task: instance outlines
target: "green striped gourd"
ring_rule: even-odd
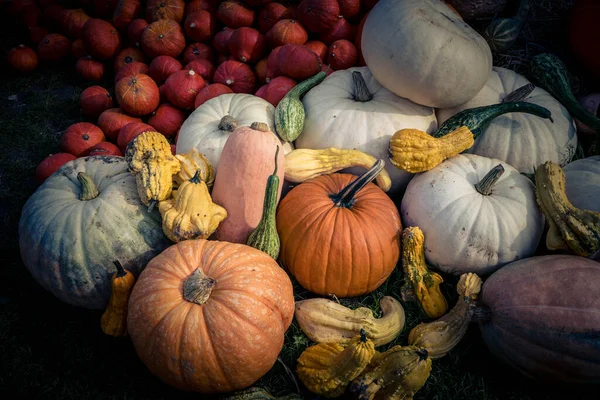
[[[516,16],[509,18],[502,18],[494,19],[485,30],[483,36],[485,38],[493,52],[503,52],[509,49],[516,41],[527,18],[531,5],[529,0],[521,0],[521,2]]]

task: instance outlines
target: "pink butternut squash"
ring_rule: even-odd
[[[281,143],[277,136],[271,132],[266,124],[254,122],[250,127],[238,127],[229,137],[223,148],[213,188],[212,195],[213,202],[224,207],[227,211],[228,216],[219,226],[212,238],[218,240],[245,244],[249,236],[257,226],[262,216],[267,179],[274,171],[274,158],[278,147]],[[277,158],[277,172],[280,182],[284,182],[284,151],[279,151]],[[277,203],[281,196],[281,185],[278,190]]]

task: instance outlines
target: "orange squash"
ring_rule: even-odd
[[[399,214],[392,200],[375,184],[370,183],[384,166],[384,161],[380,160],[360,178],[350,174],[339,174],[323,175],[305,182],[293,188],[281,202],[277,214],[277,227],[281,243],[280,261],[304,288],[321,295],[334,294],[339,297],[348,297],[366,294],[378,288],[392,272],[399,258],[402,227]]]
[[[169,248],[151,261],[140,275],[130,297],[127,324],[130,337],[139,356],[149,369],[163,381],[179,389],[204,393],[228,392],[248,387],[272,368],[283,345],[285,332],[293,319],[294,305],[292,285],[287,275],[269,255],[245,245],[199,239],[183,241]]]

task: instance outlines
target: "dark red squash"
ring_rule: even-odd
[[[80,122],[69,126],[64,132],[61,137],[61,141],[60,145],[63,152],[72,154],[76,157],[80,157],[87,156],[90,152],[93,146],[105,140],[105,136],[102,130],[96,125],[86,122]]]
[[[209,42],[215,34],[217,27],[217,19],[207,11],[201,10],[188,14],[184,22],[184,30],[187,37],[193,41],[198,42]]]
[[[101,142],[92,147],[90,151],[89,156],[123,156],[123,154],[120,150],[115,144],[108,142]]]
[[[216,12],[217,18],[226,26],[232,28],[237,28],[245,26],[252,26],[254,21],[255,12],[240,1],[227,0],[229,1],[223,1],[219,6]]]
[[[127,30],[128,34],[129,41],[131,45],[140,46],[141,38],[143,32],[149,24],[145,19],[137,18],[132,21],[129,25]]]
[[[287,7],[282,4],[275,2],[267,4],[259,13],[258,16],[258,28],[261,33],[265,34],[279,21],[285,19],[291,19],[291,15]]]
[[[277,55],[279,69],[283,75],[299,80],[304,80],[314,75],[320,71],[322,64],[318,55],[307,47],[303,45],[288,44],[281,47],[281,49]]]
[[[29,27],[30,35],[30,39],[32,43],[36,45],[49,33],[50,33],[48,29],[44,27],[40,26],[35,26],[30,28]]]
[[[129,47],[120,51],[113,62],[113,66],[114,72],[118,72],[122,68],[128,64],[133,62],[137,62],[146,63],[147,56],[138,48],[134,47]]]
[[[25,6],[19,14],[19,18],[24,26],[27,28],[30,28],[38,25],[42,11],[39,6],[34,3]]]
[[[295,80],[285,76],[281,76],[274,78],[266,85],[257,91],[256,96],[260,97],[264,99],[276,107],[281,100],[297,83]]]
[[[272,50],[267,59],[267,70],[265,75],[265,79],[266,83],[275,77],[282,75],[282,73],[279,67],[279,53],[282,48],[282,45]]]
[[[600,30],[598,26],[600,19],[600,3],[596,0],[577,0],[573,6],[569,19],[568,31],[570,47],[577,60],[595,77],[600,78]]]
[[[196,96],[194,104],[194,108],[198,108],[199,106],[203,104],[207,101],[211,99],[227,93],[233,93],[230,87],[223,84],[218,83],[214,83],[209,85],[200,91]]]
[[[256,82],[256,77],[253,71],[248,65],[238,61],[232,60],[228,60],[219,65],[214,75],[214,82],[223,84],[229,86],[234,93],[245,93],[250,94],[254,93]]]
[[[158,107],[160,96],[158,87],[154,80],[147,75],[143,74],[139,74],[127,77],[118,81],[115,88],[116,99],[122,110],[131,115],[136,116],[142,116],[152,113]]]
[[[135,19],[139,17],[142,8],[140,0],[119,0],[115,9],[113,13],[113,17],[112,21],[114,26],[119,29],[123,29],[127,28],[130,23]]]
[[[334,26],[337,21],[340,14],[340,8],[337,0],[302,0],[298,6],[298,18],[300,21],[309,31],[317,33],[322,33],[326,32]]]
[[[194,108],[194,103],[196,96],[200,90],[204,88],[206,84],[203,78],[192,70],[182,70],[174,73],[168,77],[165,83],[165,93],[170,103],[184,110],[189,110]]]
[[[115,84],[122,79],[126,77],[135,75],[140,74],[146,74],[149,68],[146,64],[140,62],[134,61],[129,63],[124,66],[116,73],[115,78]]]
[[[82,91],[80,98],[80,105],[83,115],[92,118],[96,118],[103,112],[113,107],[113,99],[108,90],[100,86],[90,86]]]
[[[566,382],[579,383],[600,381],[600,347],[598,343],[600,332],[600,263],[582,257],[567,255],[551,255],[534,257],[514,262],[503,267],[491,275],[484,283],[480,299],[481,308],[476,310],[475,316],[480,322],[481,333],[486,344],[493,354],[526,376],[553,382]]]
[[[302,25],[298,21],[291,19],[284,19],[279,21],[270,29],[266,35],[267,40],[270,46],[273,48],[287,44],[296,44],[301,45],[306,43],[308,39],[308,34]]]
[[[212,81],[214,76],[215,71],[215,67],[212,62],[206,59],[200,59],[189,62],[183,69],[192,70],[199,75],[206,81]]]
[[[263,58],[256,63],[254,67],[254,72],[259,82],[265,84],[263,83],[268,83],[267,78],[268,58]]]
[[[185,38],[180,25],[172,19],[163,19],[151,23],[144,31],[141,38],[141,48],[147,55],[153,58],[163,55],[168,55],[176,58],[182,53],[185,47]]]
[[[108,19],[112,18],[112,16],[117,5],[118,0],[93,0],[93,5],[94,15],[99,18]]]
[[[22,73],[27,73],[33,71],[37,68],[38,62],[38,56],[36,52],[32,49],[22,44],[15,47],[10,50],[7,55],[7,62],[11,68]]]
[[[365,14],[360,23],[357,29],[354,41],[355,46],[356,46],[359,58],[358,65],[361,66],[365,66],[366,64],[362,52],[361,45],[362,33],[365,22],[369,13],[368,13],[366,14]]]
[[[72,42],[71,47],[71,54],[73,58],[78,59],[84,56],[89,55],[85,47],[82,39],[77,39]]]
[[[215,9],[215,0],[193,0],[187,4],[185,10],[185,15],[188,15],[194,12],[202,10],[206,11],[212,14]]]
[[[376,5],[379,0],[363,0],[363,3],[365,10],[369,11]]]
[[[344,18],[341,15],[337,23],[328,31],[320,35],[320,40],[326,44],[329,45],[338,40],[344,40],[353,41],[355,37],[356,33],[356,27],[352,25]]]
[[[125,155],[127,145],[134,139],[138,136],[145,132],[154,131],[154,127],[151,126],[142,122],[130,122],[122,127],[119,132],[117,140],[117,145],[121,152]]]
[[[40,60],[48,62],[57,62],[65,58],[70,53],[71,47],[71,43],[68,38],[60,34],[52,33],[46,35],[38,45],[37,52]]]
[[[354,44],[348,40],[341,39],[343,40],[338,40],[331,44],[328,53],[328,63],[334,70],[347,69],[357,65],[358,61],[358,53]]]
[[[75,9],[73,10],[63,10],[63,27],[65,34],[72,38],[82,38],[83,27],[90,17],[83,9]]]
[[[361,7],[361,0],[337,0],[340,8],[340,15],[347,19],[352,19],[359,16]]]
[[[153,59],[148,68],[147,73],[157,84],[161,84],[173,73],[182,69],[182,64],[176,59],[170,56],[162,55],[164,56],[159,56]]]
[[[183,19],[185,6],[185,2],[182,0],[148,0],[146,7],[146,19],[149,21],[155,21],[165,19],[170,19],[180,23]]]
[[[327,60],[328,49],[327,45],[320,41],[310,41],[304,44],[307,47],[318,55],[322,63]]]
[[[106,21],[95,18],[91,18],[84,24],[82,32],[82,38],[86,49],[90,55],[97,59],[102,61],[111,59],[115,57],[120,49],[121,45],[121,39],[118,31],[113,25]]]
[[[98,125],[102,130],[109,141],[116,142],[120,129],[125,125],[131,122],[141,122],[140,118],[135,117],[128,115],[122,110],[119,108],[112,108],[102,112],[98,118]]]
[[[234,31],[235,30],[230,28],[226,27],[218,33],[216,33],[211,43],[213,48],[220,54],[228,54],[229,50],[228,45],[229,40]]]
[[[75,67],[75,71],[78,76],[85,80],[90,81],[98,81],[103,78],[104,72],[104,64],[94,59],[90,56],[83,56],[76,61]]]
[[[209,46],[205,44],[201,43],[192,43],[185,48],[183,56],[183,63],[186,64],[192,61],[200,59],[207,59],[211,61],[214,60],[214,53],[213,49]]]
[[[242,27],[235,30],[231,36],[228,42],[229,53],[237,60],[245,63],[254,64],[264,55],[266,46],[265,36],[261,34],[258,30],[248,27]]]
[[[35,174],[36,179],[39,183],[43,183],[44,181],[61,167],[68,162],[77,159],[74,155],[67,153],[59,153],[55,154],[52,154],[47,157],[37,166]]]
[[[158,106],[148,121],[148,124],[155,128],[155,130],[161,133],[168,138],[175,136],[175,135],[183,123],[186,118],[186,114],[176,107],[169,103],[165,103]]]

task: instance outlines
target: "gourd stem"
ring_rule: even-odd
[[[197,268],[191,275],[184,280],[183,285],[183,296],[186,301],[201,305],[205,303],[209,298],[213,288],[216,284],[216,280],[206,276],[200,268]]]
[[[330,195],[330,197],[335,204],[336,207],[343,207],[350,208],[354,202],[354,196],[363,188],[374,179],[385,166],[385,162],[380,159],[368,170],[349,184],[337,194]]]
[[[220,121],[218,128],[221,130],[232,132],[237,128],[237,120],[233,117],[230,115],[225,115]]]
[[[492,193],[492,189],[495,184],[505,171],[504,167],[500,164],[498,164],[483,177],[479,182],[475,184],[475,188],[481,195],[487,196]]]
[[[269,128],[267,124],[262,122],[253,122],[250,126],[250,127],[252,130],[256,130],[262,132],[268,132],[269,130]]]
[[[189,180],[190,182],[195,184],[199,184],[201,181],[200,175],[201,171],[199,168],[195,173],[193,177]]]
[[[158,203],[158,201],[156,200],[150,200],[148,208],[148,212],[152,212]]]
[[[275,156],[275,164],[274,171],[272,175],[277,175],[278,169],[278,162],[277,162],[279,151],[279,146],[277,146]]]
[[[354,85],[354,100],[362,102],[367,102],[372,100],[373,96],[370,92],[364,79],[361,73],[357,71],[352,71],[352,77]]]
[[[87,201],[96,198],[99,194],[98,190],[95,184],[92,179],[83,172],[78,172],[77,178],[81,185],[81,193],[79,199],[83,201]]]
[[[276,208],[270,205],[277,204],[277,200],[279,184],[279,179],[277,175],[278,166],[277,159],[279,151],[279,146],[277,146],[275,157],[275,164],[274,171],[272,175],[268,177],[263,206],[263,214],[260,222],[270,223],[275,224],[276,218]]]
[[[367,341],[367,332],[363,329],[361,328],[359,332],[360,336],[360,340],[363,344],[364,343]]]
[[[503,98],[502,103],[522,101],[534,91],[536,87],[533,83],[529,83],[516,89],[510,93]]]
[[[113,261],[113,262],[116,267],[117,271],[116,276],[120,278],[121,277],[125,276],[127,273],[121,263],[117,260]]]
[[[429,355],[427,349],[423,348],[419,349],[415,352],[419,355],[419,360],[422,361],[428,360],[427,359]]]
[[[483,306],[479,306],[472,309],[472,314],[471,321],[476,322],[489,322],[491,319],[492,314],[491,311],[488,307]]]

